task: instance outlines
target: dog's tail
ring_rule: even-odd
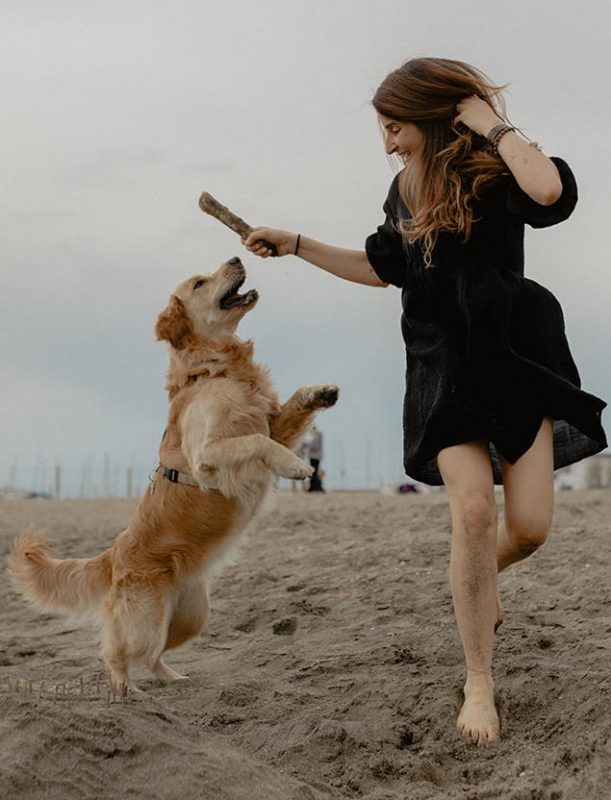
[[[69,559],[63,560],[50,558],[51,543],[42,533],[24,533],[15,541],[12,552],[8,558],[9,575],[13,583],[27,599],[42,608],[63,610],[73,612],[87,612],[97,608],[110,587],[112,578],[111,553],[110,549],[95,557],[86,559]]]

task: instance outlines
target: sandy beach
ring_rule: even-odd
[[[493,751],[481,751],[459,738],[454,727],[463,671],[462,654],[454,624],[447,578],[450,520],[444,494],[387,496],[370,493],[278,493],[212,583],[212,623],[197,640],[167,655],[167,663],[190,679],[167,686],[153,681],[144,670],[133,676],[146,694],[124,699],[108,695],[93,624],[33,610],[3,579],[0,649],[0,795],[4,800],[205,799],[229,800],[311,800],[359,798],[370,800],[601,800],[611,796],[611,722],[608,682],[611,674],[610,492],[560,492],[551,539],[534,557],[502,574],[501,587],[506,619],[496,637],[494,669],[502,721],[502,741]],[[129,519],[136,502],[125,500],[26,501],[2,503],[0,544],[3,560],[15,535],[26,527],[45,528],[61,556],[90,556],[108,547]]]

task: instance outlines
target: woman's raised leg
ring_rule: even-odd
[[[503,480],[505,500],[504,522],[499,526],[497,557],[499,572],[508,566],[531,555],[545,542],[552,522],[554,505],[553,454],[553,421],[549,418],[545,418],[533,444],[525,454],[512,465],[499,455],[503,472]]]
[[[464,690],[465,700],[458,717],[457,727],[461,734],[481,747],[487,747],[499,737],[499,720],[495,705],[492,672],[492,657],[494,628],[497,612],[497,514],[492,469],[487,446],[484,442],[471,442],[446,448],[438,454],[438,463],[449,498],[452,520],[452,537],[450,567],[450,582],[457,624],[465,655],[467,674]]]

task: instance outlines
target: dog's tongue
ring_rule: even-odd
[[[221,308],[231,308],[236,306],[249,304],[258,298],[256,290],[250,290],[245,293],[241,294],[234,292],[221,300]]]

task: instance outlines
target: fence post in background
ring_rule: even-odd
[[[110,480],[110,463],[109,454],[105,452],[103,459],[103,497],[109,497],[111,493]]]
[[[61,467],[56,464],[54,474],[54,488],[53,495],[54,499],[60,499],[61,491]]]

